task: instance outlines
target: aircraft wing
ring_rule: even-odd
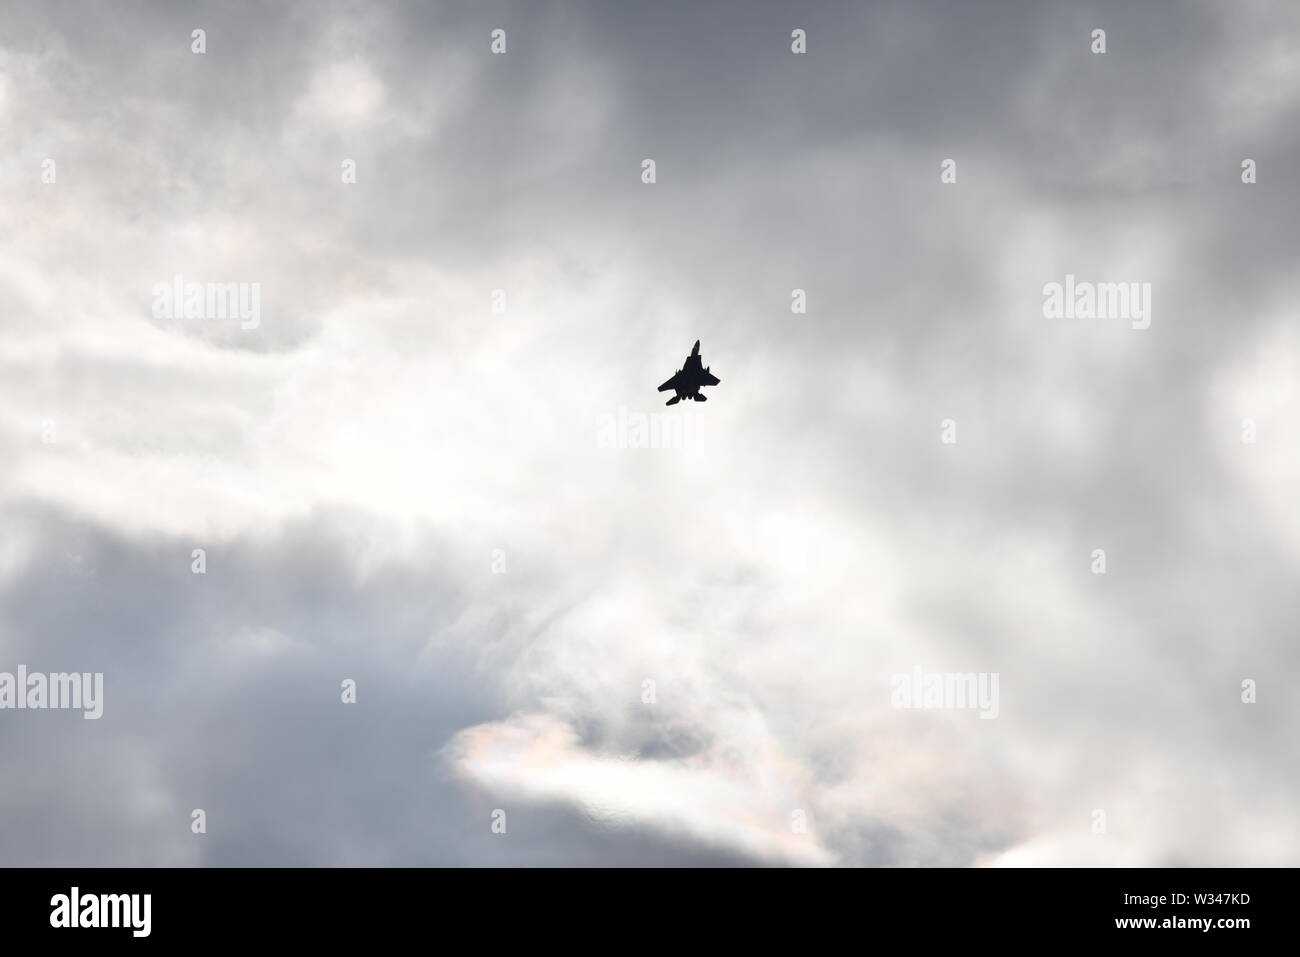
[[[702,375],[702,382],[706,385],[718,385],[721,380],[706,370]]]
[[[681,378],[681,373],[680,370],[668,380],[658,387],[658,391],[662,392],[671,389],[675,389]]]

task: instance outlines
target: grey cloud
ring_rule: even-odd
[[[4,797],[0,858],[16,863],[963,864],[1039,859],[1055,863],[1294,863],[1296,842],[1282,833],[1300,778],[1290,747],[1297,561],[1294,291],[1298,82],[1289,58],[1300,22],[1275,4],[893,3],[503,4],[13,5],[6,9],[0,113],[9,190],[0,281],[0,494],[5,516],[0,575],[4,662],[107,672],[107,717],[97,724],[32,713],[0,719],[0,759],[25,775]],[[620,408],[659,413],[654,389],[696,337],[722,380],[695,451],[598,449],[593,421]],[[150,318],[149,288],[174,276],[262,283],[265,321],[258,331]],[[998,721],[891,710],[887,678],[914,666],[1002,673]],[[1066,275],[1154,283],[1152,328],[1043,319],[1041,287]],[[203,806],[214,824],[205,839],[188,834],[188,809]],[[209,546],[209,574],[189,574],[189,548]],[[803,844],[787,837],[794,809],[814,822]],[[1109,808],[1111,833],[1092,841],[1089,813]],[[343,676],[361,682],[358,706],[337,702]],[[489,812],[509,807],[509,837],[490,834]],[[38,183],[42,157],[59,159],[58,186]],[[1261,421],[1259,445],[1238,440],[1244,416]],[[793,27],[809,30],[808,55],[787,52]],[[509,31],[507,56],[486,52],[495,26]],[[942,158],[958,159],[958,185],[938,184]],[[209,53],[189,54],[189,29],[207,29]],[[1259,184],[1240,185],[1239,161],[1259,161]],[[1107,29],[1107,55],[1087,52],[1091,28]],[[1242,679],[1260,680],[1259,703],[1239,703]],[[659,183],[638,182],[642,157],[657,159]],[[358,160],[357,185],[338,183],[342,158]],[[507,316],[489,313],[491,289],[508,290]],[[808,289],[808,315],[789,312],[793,287]],[[646,677],[661,688],[654,710],[638,699]],[[1108,550],[1108,575],[1088,571],[1095,547]],[[947,417],[958,421],[958,445],[937,441]],[[43,420],[58,422],[58,442],[40,443]]]

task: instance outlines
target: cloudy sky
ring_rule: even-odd
[[[0,671],[104,672],[104,713],[0,710],[0,863],[16,865],[1250,865],[1298,863],[1300,487],[1300,9],[1282,2],[1024,3],[49,3],[14,0],[0,23]],[[1151,283],[1150,328],[1114,318],[1045,318],[1044,284],[1079,280]],[[258,285],[260,321],[158,316],[154,289],[174,279]],[[998,713],[896,707],[893,675],[997,673]],[[707,402],[665,408],[657,391],[697,340],[720,383]]]

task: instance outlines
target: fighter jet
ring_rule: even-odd
[[[678,370],[671,378],[658,387],[658,391],[674,390],[676,395],[665,403],[669,406],[676,404],[684,398],[701,402],[706,401],[706,396],[700,393],[701,387],[717,385],[720,381],[716,376],[712,375],[707,367],[703,367],[700,355],[700,341],[697,340],[682,369]]]

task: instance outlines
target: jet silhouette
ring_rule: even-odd
[[[701,402],[706,401],[706,397],[699,391],[701,387],[717,385],[720,381],[716,376],[712,375],[707,367],[703,367],[700,355],[700,341],[697,340],[682,369],[678,370],[671,378],[658,387],[658,391],[674,390],[676,395],[665,404],[671,406],[685,398]]]

